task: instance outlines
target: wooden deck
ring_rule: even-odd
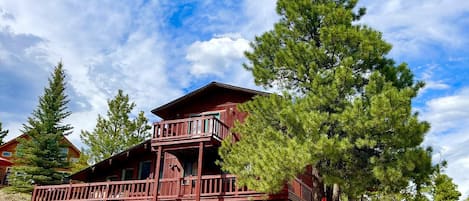
[[[32,201],[95,201],[120,200],[124,201],[133,200],[154,200],[155,183],[153,179],[145,180],[119,181],[72,184],[45,186],[36,186],[33,192]],[[236,186],[236,177],[233,175],[204,175],[201,177],[200,200],[270,200],[268,195],[249,190],[246,187],[240,188]],[[187,177],[176,179],[160,179],[158,190],[158,200],[195,200],[197,195],[195,188],[198,177]],[[308,186],[296,178],[288,186],[288,194],[274,196],[276,200],[286,200],[311,201],[312,197],[312,191]]]
[[[152,141],[152,146],[157,146],[173,144],[181,144],[185,141],[189,143],[191,142],[208,141],[213,140],[220,141],[226,138],[230,134],[228,126],[218,119],[212,116],[206,116],[202,117],[198,117],[181,119],[160,121],[154,124],[154,131]]]

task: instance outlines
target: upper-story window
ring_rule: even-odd
[[[61,148],[60,149],[60,153],[66,155],[68,155],[69,149],[68,147],[63,147]]]
[[[219,127],[217,123],[214,120],[210,119],[206,119],[202,121],[198,120],[191,121],[189,122],[188,131],[189,134],[197,134],[211,132],[217,132]],[[198,114],[193,114],[189,115],[191,118],[196,117],[214,117],[219,120],[220,118],[220,112],[206,112]]]
[[[12,156],[12,152],[7,151],[3,151],[2,154],[3,157],[11,157]]]

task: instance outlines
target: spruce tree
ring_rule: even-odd
[[[39,97],[39,105],[33,112],[31,117],[29,117],[27,123],[23,125],[23,131],[28,137],[24,139],[18,139],[19,143],[16,152],[15,166],[13,167],[11,176],[9,179],[13,190],[17,191],[26,192],[31,191],[33,184],[41,185],[60,184],[66,175],[58,170],[69,167],[67,156],[63,150],[69,148],[61,142],[63,142],[64,135],[68,135],[73,126],[66,124],[62,121],[72,113],[66,108],[69,101],[65,91],[66,88],[65,83],[66,76],[61,62],[59,62],[48,81],[49,86],[44,89],[44,94]]]
[[[9,131],[7,130],[3,130],[1,121],[0,124],[0,144],[1,146],[4,142],[3,139],[5,138]]]
[[[108,101],[108,109],[106,118],[100,115],[98,117],[96,126],[92,132],[82,131],[80,136],[83,143],[90,148],[85,152],[89,155],[91,162],[96,163],[111,156],[120,152],[149,138],[151,126],[148,125],[148,121],[143,111],[139,112],[137,117],[132,120],[131,115],[132,110],[135,108],[136,104],[129,101],[129,96],[124,94],[122,90],[118,90],[118,92],[114,99]]]
[[[414,81],[412,72],[405,63],[396,65],[394,61],[386,56],[392,46],[384,41],[380,32],[359,23],[360,18],[365,14],[365,8],[355,9],[358,0],[278,0],[277,11],[281,20],[275,24],[273,29],[259,36],[251,43],[252,51],[245,53],[248,60],[244,67],[253,73],[256,84],[267,88],[274,87],[283,91],[283,94],[258,97],[240,106],[240,110],[248,112],[248,116],[243,123],[237,123],[232,131],[239,134],[241,140],[233,145],[226,140],[220,150],[222,170],[238,175],[238,184],[260,192],[275,193],[282,189],[284,183],[304,172],[307,166],[311,166],[318,172],[316,180],[317,185],[322,186],[321,181],[327,185],[326,195],[329,200],[338,200],[339,196],[335,192],[340,192],[350,200],[375,192],[386,194],[398,193],[407,187],[409,183],[415,183],[417,189],[429,182],[429,176],[433,170],[431,162],[431,149],[426,149],[420,146],[429,127],[429,123],[418,120],[418,114],[411,111],[411,102],[424,83]],[[320,199],[324,192],[318,187],[314,199]]]

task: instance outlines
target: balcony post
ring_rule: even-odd
[[[33,188],[32,199],[30,200],[34,201],[38,199],[36,197],[38,189],[37,188],[37,184],[34,184]]]
[[[157,154],[156,167],[154,173],[154,178],[155,178],[153,190],[153,201],[157,201],[159,199],[157,198],[158,196],[159,178],[160,166],[162,151],[162,146],[159,146],[158,149]]]
[[[201,181],[202,171],[203,153],[204,143],[202,142],[199,143],[198,162],[197,176],[196,191],[196,201],[200,201],[201,189]]]

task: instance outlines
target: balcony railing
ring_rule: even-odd
[[[70,184],[43,186],[35,186],[31,201],[85,201],[120,200],[124,201],[129,200],[150,200],[154,198],[154,186],[155,180],[151,179],[144,180],[118,181]],[[265,198],[265,194],[249,190],[244,187],[238,187],[236,184],[236,177],[233,175],[202,175],[201,180],[200,193],[201,199],[219,198],[220,196],[233,198],[244,197],[255,197],[261,200]],[[190,200],[195,198],[196,194],[195,188],[197,180],[197,176],[189,176],[191,177],[163,179],[159,179],[158,200],[173,200],[182,198],[186,198]],[[295,179],[288,184],[288,190],[292,200],[305,201],[312,201],[312,189],[307,185],[298,179]]]
[[[200,191],[201,197],[220,196],[229,196],[234,197],[244,195],[262,195],[254,191],[249,190],[244,187],[241,188],[236,185],[236,177],[233,175],[203,175],[201,178],[201,186]],[[187,198],[196,196],[195,185],[196,187],[197,177],[193,176],[193,177],[163,179],[161,179],[160,182],[159,198],[164,199]]]
[[[153,140],[159,141],[166,140],[189,138],[208,137],[213,137],[222,140],[229,135],[229,127],[222,122],[218,119],[212,116],[205,116],[203,117],[198,117],[181,119],[161,121],[162,122],[155,123],[154,127]]]
[[[154,188],[154,180],[148,179],[146,180],[120,181],[102,182],[89,183],[69,184],[61,185],[39,186],[35,186],[32,196],[32,201],[52,201],[85,200],[89,201],[114,200],[142,200],[144,199],[149,200],[154,197],[152,193]]]
[[[153,198],[154,180],[149,179],[145,180],[119,181],[72,184],[41,186],[36,186],[33,192],[32,201],[76,201],[127,200],[149,200]],[[200,187],[201,197],[208,198],[214,196],[228,196],[232,197],[254,195],[258,196],[262,194],[242,188],[238,188],[235,182],[237,178],[233,175],[203,175],[201,178],[201,189]],[[177,198],[195,198],[196,194],[195,189],[197,178],[195,175],[190,177],[169,179],[161,179],[159,183],[158,198],[162,200],[173,200]]]

